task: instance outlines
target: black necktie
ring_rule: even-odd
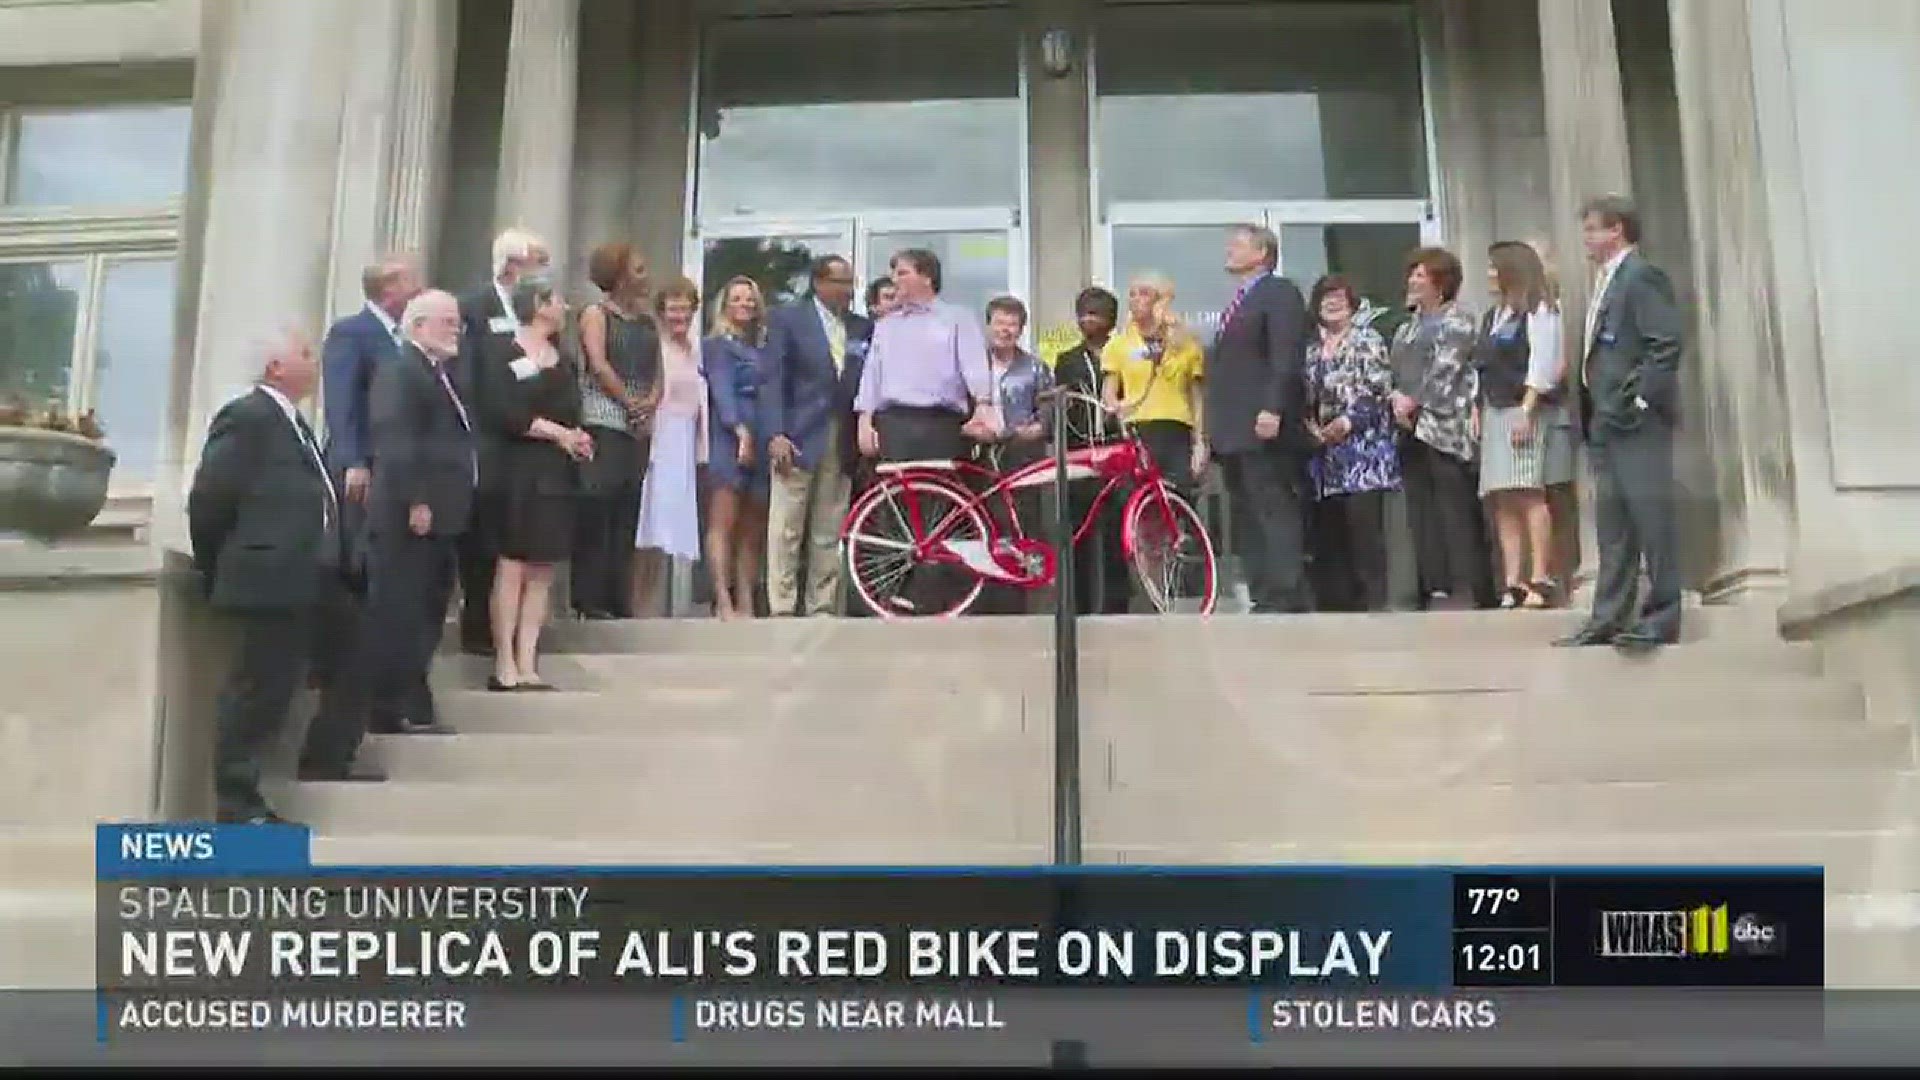
[[[297,429],[312,463],[320,472],[326,492],[325,525],[330,530],[336,517],[336,497],[330,477],[326,473],[324,461],[319,452],[316,436],[304,416],[296,411],[294,417]]]

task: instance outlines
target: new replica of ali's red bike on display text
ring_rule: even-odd
[[[1005,474],[969,462],[932,460],[888,463],[876,466],[877,481],[851,506],[841,529],[841,548],[848,580],[863,603],[880,618],[949,617],[967,612],[989,583],[1029,590],[1046,587],[1055,580],[1059,560],[1054,545],[1027,533],[1014,494],[1054,484],[1057,464],[1050,455]],[[1218,582],[1215,549],[1195,507],[1169,485],[1132,426],[1122,418],[1120,439],[1067,452],[1069,481],[1099,480],[1100,486],[1071,535],[1076,546],[1092,534],[1109,499],[1124,498],[1120,538],[1123,554],[1146,598],[1159,613],[1212,613]],[[1056,391],[1072,402],[1104,411],[1104,406],[1084,394]]]

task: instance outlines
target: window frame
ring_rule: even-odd
[[[18,205],[7,202],[22,115],[98,111],[145,107],[191,107],[191,98],[168,88],[134,86],[66,94],[0,95],[0,262],[81,262],[86,266],[69,362],[66,407],[77,413],[98,407],[96,352],[104,313],[105,283],[111,268],[120,262],[177,260],[181,246],[185,191],[160,202],[138,205]],[[94,528],[139,530],[150,522],[154,480],[133,481],[117,469],[110,481],[107,507],[95,521]],[[115,434],[107,431],[109,447]],[[166,447],[157,448],[164,459]]]

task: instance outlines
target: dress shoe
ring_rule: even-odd
[[[324,768],[302,765],[298,771],[297,778],[303,782],[380,782],[388,779],[388,774],[377,766],[356,761],[343,768]]]
[[[452,735],[458,733],[457,729],[452,726],[436,720],[422,724],[406,723],[402,725],[399,734],[406,735]]]
[[[1574,647],[1601,646],[1611,644],[1617,636],[1616,632],[1594,627],[1583,627],[1574,633],[1553,641],[1553,645],[1559,647]]]
[[[1636,627],[1622,632],[1614,637],[1612,644],[1622,651],[1632,653],[1649,653],[1663,646],[1676,643],[1678,635],[1662,633],[1646,628]]]

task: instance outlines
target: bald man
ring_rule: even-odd
[[[225,405],[213,418],[189,494],[188,511],[193,556],[213,607],[236,624],[240,646],[218,703],[215,774],[218,819],[224,822],[277,823],[285,821],[266,802],[259,787],[262,759],[285,725],[292,699],[311,663],[322,614],[344,586],[340,495],[328,473],[313,432],[297,406],[310,395],[319,376],[311,344],[298,334],[278,331],[255,341],[265,365],[255,388]]]
[[[372,482],[368,502],[370,558],[363,650],[368,688],[373,700],[409,702],[395,734],[446,734],[453,730],[438,721],[425,677],[444,629],[460,541],[469,528],[482,471],[479,443],[480,416],[449,369],[461,350],[461,315],[456,299],[445,291],[429,290],[415,297],[404,310],[401,329],[408,342],[397,357],[377,373],[371,395]]]

